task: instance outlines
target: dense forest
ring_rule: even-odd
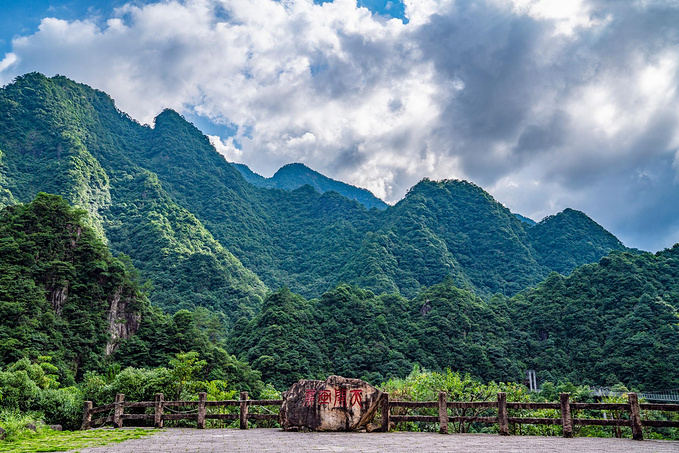
[[[131,390],[141,396],[163,387],[179,396],[189,380],[198,388],[227,392],[246,390],[258,395],[282,390],[300,378],[323,378],[330,373],[363,378],[373,383],[397,382],[419,369],[460,372],[480,382],[522,382],[526,369],[536,369],[540,382],[617,386],[649,391],[679,388],[679,246],[653,254],[630,249],[582,212],[569,209],[536,222],[511,212],[481,188],[467,181],[420,181],[397,205],[372,209],[343,193],[348,188],[307,185],[310,177],[325,184],[332,180],[293,165],[277,178],[290,186],[252,185],[212,147],[206,137],[174,111],[161,112],[153,127],[141,125],[116,108],[112,99],[103,93],[64,78],[29,74],[0,89],[0,389],[13,386],[42,394],[20,409],[43,408],[72,394],[47,392],[74,385],[80,398],[99,387],[109,389],[97,396],[101,401],[136,379],[152,381],[148,388]],[[0,405],[11,406],[22,398],[0,393]],[[301,187],[289,181],[299,174]]]
[[[533,225],[521,220],[479,187],[464,181],[424,181],[412,188],[403,201],[385,209],[371,209],[345,196],[351,186],[333,181],[300,165],[285,166],[273,180],[288,189],[300,184],[308,184],[294,190],[255,187],[218,153],[201,132],[170,109],[159,114],[153,127],[140,125],[116,108],[112,99],[104,93],[59,76],[50,79],[35,73],[22,76],[0,91],[0,205],[30,202],[39,191],[61,195],[71,204],[88,211],[92,227],[104,238],[114,254],[128,254],[144,279],[153,282],[148,296],[153,303],[170,311],[200,306],[224,312],[231,321],[257,310],[267,289],[275,290],[285,286],[307,298],[314,298],[342,283],[354,284],[377,293],[398,293],[411,299],[422,289],[452,277],[457,284],[485,297],[498,293],[510,296],[543,280],[552,270],[566,275],[578,265],[596,261],[611,250],[626,250],[622,243],[581,212],[567,210]]]

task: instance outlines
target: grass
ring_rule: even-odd
[[[45,428],[35,432],[31,431],[12,441],[0,441],[0,452],[50,452],[74,450],[82,448],[100,446],[135,439],[154,434],[158,430],[146,429],[99,429],[84,431],[66,431],[60,432]]]

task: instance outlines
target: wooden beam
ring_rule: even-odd
[[[638,397],[636,393],[628,393],[628,397],[630,416],[630,420],[632,428],[633,438],[635,440],[643,440],[643,435],[639,404]]]
[[[570,393],[561,393],[560,396],[561,411],[561,415],[563,430],[563,437],[567,438],[571,438],[573,435],[572,430],[572,426],[571,413],[569,399]]]
[[[115,398],[115,402],[114,415],[113,422],[114,428],[123,428],[123,422],[121,417],[124,413],[124,401],[125,395],[118,393]]]
[[[447,392],[439,392],[438,396],[439,422],[439,434],[448,434],[448,421],[447,398]]]
[[[198,396],[199,396],[197,416],[197,429],[205,429],[206,424],[205,426],[206,407],[205,403],[207,398],[207,392],[199,392]]]
[[[499,392],[497,398],[498,396],[498,414],[499,434],[505,436],[509,435],[508,424],[507,398],[507,394],[504,392]]]
[[[81,428],[81,430],[87,430],[91,427],[93,403],[92,401],[85,401],[83,411],[83,418]]]
[[[163,428],[164,422],[163,424],[164,396],[163,392],[155,394],[155,399],[154,424],[155,428]]]
[[[382,420],[381,418],[381,423],[380,432],[389,432],[390,414],[390,408],[389,393],[383,393],[380,403],[381,414]]]
[[[241,392],[240,397],[240,429],[248,429],[248,423],[247,419],[248,415],[248,406],[247,402],[248,396],[248,392]]]

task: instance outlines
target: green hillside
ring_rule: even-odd
[[[549,273],[549,269],[539,264],[524,225],[508,210],[479,187],[464,181],[444,181],[440,182],[425,180],[413,187],[402,201],[385,212],[383,226],[364,241],[361,251],[345,269],[345,278],[366,287],[389,292],[398,291],[412,298],[420,289],[440,282],[450,275],[458,286],[473,289],[483,295],[498,293],[510,295],[539,282]],[[392,272],[384,272],[383,266],[389,262],[396,263]]]
[[[500,312],[469,292],[457,289],[449,279],[424,291],[416,299],[408,300],[396,295],[380,295],[355,287],[341,285],[313,300],[307,301],[285,289],[270,296],[260,313],[251,321],[241,320],[233,328],[228,345],[240,359],[248,362],[261,371],[264,380],[272,382],[279,388],[285,388],[300,378],[320,377],[332,374],[361,377],[371,382],[381,382],[389,378],[406,376],[416,363],[429,369],[442,370],[449,366],[487,380],[519,380],[522,373],[511,352],[509,333],[511,324]]]
[[[486,301],[456,286],[451,278],[425,289],[410,300],[395,294],[378,295],[356,287],[341,285],[309,301],[285,289],[270,296],[261,312],[250,321],[243,319],[236,323],[229,336],[229,349],[262,372],[264,379],[283,389],[301,377],[317,377],[333,374],[361,377],[372,382],[405,375],[417,364],[431,370],[451,369],[468,373],[482,380],[521,381],[525,370],[536,369],[539,382],[567,382],[595,386],[624,386],[649,392],[676,388],[679,384],[679,273],[679,250],[679,245],[655,254],[616,251],[601,259],[599,263],[580,266],[568,277],[553,273],[542,283],[511,298],[498,295]]]
[[[28,202],[40,191],[62,195],[68,202],[88,211],[90,224],[115,253],[126,252],[145,279],[151,280],[150,300],[171,311],[200,305],[225,312],[231,320],[254,314],[267,290],[285,286],[306,297],[317,297],[340,283],[356,284],[378,293],[398,293],[413,298],[421,289],[441,282],[447,277],[485,298],[495,293],[511,295],[537,283],[554,270],[566,274],[578,264],[596,261],[611,250],[625,248],[619,241],[584,215],[568,211],[535,225],[523,222],[476,185],[461,181],[422,181],[396,206],[372,210],[340,194],[345,186],[296,163],[282,168],[274,179],[283,187],[292,188],[301,180],[311,184],[293,190],[267,189],[252,185],[212,147],[205,135],[170,109],[158,114],[153,127],[142,126],[115,108],[113,100],[104,93],[61,77],[47,78],[39,74],[27,74],[0,91],[0,203]]]
[[[567,275],[576,267],[582,264],[595,262],[602,256],[613,250],[625,250],[623,244],[614,236],[592,220],[583,212],[567,209],[562,212],[544,219],[527,230],[539,262],[551,270]]]
[[[113,257],[97,235],[85,222],[85,211],[71,208],[61,197],[39,193],[34,202],[6,207],[0,213],[0,366],[27,357],[51,356],[53,362],[60,370],[69,372],[71,378],[88,370],[101,368],[103,359],[114,352],[119,342],[133,335],[140,326],[142,312],[148,305],[147,299],[143,296],[130,265],[123,260]]]
[[[647,253],[615,252],[601,259],[599,263],[579,267],[567,278],[553,272],[544,283],[508,301],[517,330],[515,335],[522,345],[520,354],[528,367],[538,370],[538,377],[552,381],[559,379],[598,385],[612,385],[618,382],[648,390],[677,388],[679,384],[679,370],[676,366],[679,360],[679,244],[670,249],[654,254]]]
[[[237,259],[221,246],[191,213],[182,209],[165,191],[157,176],[135,163],[136,159],[148,150],[154,130],[137,123],[115,108],[113,100],[105,94],[62,77],[48,78],[38,74],[28,74],[0,90],[0,148],[2,155],[0,174],[5,203],[29,202],[40,190],[61,195],[70,203],[87,210],[89,222],[98,234],[114,251],[127,253],[146,279],[152,282],[151,298],[153,302],[170,310],[200,305],[222,310],[234,319],[245,313],[253,313],[266,289],[259,279],[239,263]],[[208,281],[198,281],[197,268],[210,277]]]
[[[118,391],[141,400],[161,391],[174,398],[193,398],[204,390],[217,399],[230,399],[239,389],[270,398],[301,378],[323,378],[330,374],[362,378],[377,385],[391,378],[436,376],[419,370],[463,372],[471,386],[490,381],[522,382],[526,370],[536,370],[539,382],[554,382],[548,389],[606,385],[653,391],[679,388],[679,246],[654,254],[631,250],[582,212],[568,209],[536,223],[509,210],[473,182],[421,180],[394,206],[367,209],[365,202],[342,191],[348,188],[299,164],[283,167],[274,179],[281,188],[268,188],[225,160],[197,128],[171,109],[160,113],[151,127],[139,124],[117,108],[109,95],[65,78],[29,74],[0,89],[0,410],[41,411],[47,419],[77,428],[84,398],[104,404]]]

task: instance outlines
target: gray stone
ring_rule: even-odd
[[[1,427],[0,428],[0,440],[6,439],[5,438],[7,434],[5,429]]]
[[[329,376],[326,381],[314,380],[301,380],[292,386],[288,391],[283,393],[283,402],[280,413],[280,423],[285,431],[352,431],[365,430],[368,424],[374,416],[383,393],[364,381],[336,376]]]
[[[57,431],[61,431],[63,430],[62,425],[58,424],[54,424],[56,425],[49,425],[49,428],[52,430]]]

